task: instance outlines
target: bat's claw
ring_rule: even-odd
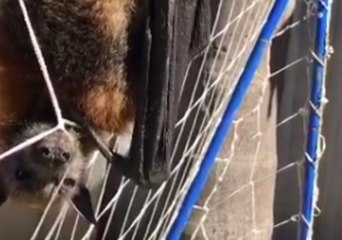
[[[74,112],[73,117],[81,123],[80,125],[84,127],[93,139],[95,142],[99,150],[111,165],[120,171],[121,174],[133,181],[138,185],[144,187],[153,189],[158,187],[162,184],[169,178],[170,174],[169,166],[163,162],[157,162],[150,160],[145,159],[141,162],[135,160],[118,154],[110,150],[110,149],[102,140],[90,124],[86,123],[82,117],[78,116]]]

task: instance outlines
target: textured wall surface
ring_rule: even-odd
[[[228,168],[214,195],[208,203],[208,213],[202,234],[206,234],[211,239],[238,239],[244,236],[248,239],[270,239],[273,226],[273,196],[275,180],[276,161],[275,132],[275,122],[276,112],[274,108],[275,104],[275,94],[272,98],[268,79],[267,57],[253,85],[242,110],[240,116],[248,114],[240,124],[236,128],[236,133],[238,137],[234,144],[236,147],[232,156],[231,144],[234,137],[232,136],[225,146],[219,157],[220,159],[216,167],[205,192],[202,202],[206,201],[206,196],[212,193],[213,187],[217,182],[222,170],[226,165],[226,161],[230,161]],[[261,99],[263,100],[258,111],[251,113]],[[269,104],[273,104],[273,108],[270,116],[268,113]],[[198,224],[195,216],[192,223],[194,228]],[[202,216],[201,210],[197,210],[198,219]],[[260,130],[256,127],[260,119]],[[257,135],[261,129],[262,135],[258,136]],[[201,239],[199,236],[194,239]]]
[[[234,128],[220,156],[217,164],[204,193],[200,205],[203,209],[196,209],[188,230],[188,239],[253,239],[267,240],[272,238],[273,226],[282,218],[273,219],[274,211],[278,214],[277,209],[273,209],[277,165],[288,164],[283,162],[278,162],[277,137],[276,123],[281,117],[290,115],[290,111],[285,112],[279,117],[278,107],[282,107],[278,101],[281,97],[283,89],[281,84],[269,81],[270,72],[285,66],[288,62],[286,61],[288,34],[286,34],[277,41],[271,56],[268,52],[247,97],[246,101],[238,117],[243,117],[243,121]],[[298,205],[298,197],[290,201],[291,197],[287,196],[287,190],[282,188],[280,208],[287,208],[283,203],[288,201]],[[296,1],[292,1],[284,18],[285,22],[293,12]],[[230,161],[226,172],[221,182],[217,185],[219,177],[226,165],[226,160]],[[296,229],[291,229],[293,234],[283,234],[285,239],[296,239],[288,237],[296,235]],[[235,142],[234,154],[232,155],[231,145],[235,138],[234,133],[239,137]],[[282,81],[283,75],[281,74],[270,81]],[[286,178],[284,183],[287,187],[293,183]],[[193,238],[193,233],[197,228],[199,233]],[[274,67],[270,68],[270,61],[275,61]],[[214,187],[217,187],[215,194],[211,197]],[[283,160],[287,157],[287,153],[283,153]],[[258,22],[260,14],[254,18]],[[263,133],[259,137],[255,137],[259,132]],[[293,177],[290,172],[288,178]],[[208,203],[208,197],[212,198]],[[204,225],[199,228],[199,224]],[[201,224],[204,218],[205,222]],[[256,108],[258,111],[253,112]]]
[[[206,188],[199,206],[205,209],[195,209],[187,234],[187,239],[225,239],[229,240],[238,239],[255,239],[266,240],[271,238],[273,223],[273,206],[275,182],[275,174],[277,161],[276,154],[276,95],[272,91],[269,80],[270,69],[269,64],[270,56],[268,52],[253,84],[249,92],[246,100],[238,116],[242,121],[235,125],[225,146],[218,158],[218,162]],[[242,27],[248,20],[256,26],[260,26],[264,20],[270,5],[274,1],[264,1],[264,11],[252,11],[251,18],[242,18]],[[237,35],[244,34],[243,41],[249,41],[255,31],[241,33],[242,29]],[[229,33],[225,40],[227,45],[230,41],[234,41],[233,34]],[[229,52],[229,59],[234,59],[234,52]],[[234,1],[238,5],[244,5],[243,1]],[[230,8],[228,1],[226,6],[226,15]],[[193,232],[198,230],[195,238]],[[247,45],[250,49],[253,44]],[[234,149],[230,148],[234,144]],[[201,226],[198,231],[199,223]]]

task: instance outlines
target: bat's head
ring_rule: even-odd
[[[0,198],[0,203],[5,202],[8,198],[25,203],[32,207],[42,208],[49,202],[53,193],[56,189],[57,191],[57,196],[54,203],[60,203],[64,200],[68,200],[77,211],[89,221],[94,222],[95,220],[91,204],[90,194],[86,187],[80,181],[81,177],[85,170],[86,165],[85,160],[80,150],[78,134],[71,129],[66,131],[58,130],[45,137],[41,140],[25,148],[0,162],[0,172],[2,179],[2,184]],[[14,138],[13,146],[52,128],[47,124],[35,124],[27,127]],[[58,185],[62,186],[57,190]]]

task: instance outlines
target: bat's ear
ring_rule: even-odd
[[[80,215],[88,221],[96,226],[96,222],[95,215],[92,205],[90,192],[85,185],[79,183],[76,187],[76,192],[73,196],[71,200],[71,202],[73,207],[78,213]]]

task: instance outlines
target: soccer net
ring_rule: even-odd
[[[313,58],[312,51],[315,38],[313,27],[317,17],[317,1],[303,0],[297,2],[297,9],[291,21],[281,27],[274,39],[276,43],[268,49],[262,65],[257,74],[243,107],[234,121],[232,129],[223,150],[217,158],[216,164],[200,200],[194,207],[194,211],[182,239],[270,239],[273,233],[294,223],[300,223],[303,188],[303,171],[305,160],[305,148],[307,121]],[[7,222],[0,230],[0,234],[8,236],[19,236],[23,239],[134,239],[150,240],[166,239],[192,182],[197,173],[210,142],[260,33],[275,2],[271,0],[212,0],[215,11],[210,42],[196,57],[189,62],[179,96],[180,105],[179,118],[175,127],[177,132],[172,157],[173,166],[170,180],[155,190],[148,190],[140,188],[130,181],[124,178],[114,169],[107,166],[105,160],[99,153],[95,153],[89,167],[88,187],[91,189],[99,225],[97,230],[71,211],[69,205],[65,204],[62,209],[54,207],[52,198],[46,209],[42,213],[9,202],[3,211],[0,223]],[[51,82],[34,33],[31,28],[30,34],[59,122],[55,128],[17,146],[2,154],[3,158],[29,145],[35,140],[63,127],[66,122],[61,115]],[[127,152],[131,136],[118,136],[113,147],[117,152]],[[30,26],[29,16],[25,12],[25,1],[19,0],[28,26]],[[302,92],[291,93],[300,80]],[[292,12],[294,6],[290,6],[288,12]],[[296,152],[290,149],[296,144]],[[292,99],[301,99],[294,104]],[[293,231],[296,237],[297,226]],[[19,224],[13,229],[13,223]]]

